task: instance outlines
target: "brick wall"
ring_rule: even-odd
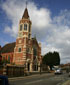
[[[7,59],[8,61],[8,57],[10,57],[10,63],[13,63],[13,54],[15,53],[12,52],[10,53],[4,53],[0,54],[2,55],[2,61],[4,57],[6,61]]]
[[[15,77],[24,76],[24,67],[20,66],[16,66],[12,65],[11,66],[7,66],[7,76],[10,77]]]

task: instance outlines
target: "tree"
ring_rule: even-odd
[[[43,60],[43,64],[48,65],[50,68],[51,71],[53,69],[51,68],[55,65],[60,65],[60,57],[58,52],[52,52],[54,53],[51,52],[47,53],[45,56],[44,54]]]

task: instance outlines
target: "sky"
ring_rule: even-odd
[[[31,22],[32,20],[32,36],[33,38],[35,34],[38,41],[39,42],[41,42],[42,50],[42,55],[44,55],[49,52],[53,52],[55,51],[59,52],[61,60],[61,63],[70,63],[70,0],[27,0],[28,4],[27,6],[29,15],[30,17]],[[19,22],[21,19],[23,15],[24,11],[26,7],[26,0],[0,0],[0,45],[3,46],[8,43],[15,42],[17,37],[18,32]]]

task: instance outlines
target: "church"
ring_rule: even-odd
[[[24,11],[24,13],[21,20],[19,22],[18,36],[17,37],[16,42],[6,44],[6,45],[2,47],[0,45],[0,53],[2,57],[2,59],[8,60],[10,63],[10,64],[15,63],[13,64],[17,65],[21,66],[19,65],[26,66],[28,70],[29,71],[36,71],[40,70],[39,67],[41,63],[42,59],[41,54],[41,43],[38,43],[38,42],[35,36],[33,39],[31,35],[32,35],[31,30],[32,30],[31,26],[32,28],[32,23],[29,16],[27,6]]]

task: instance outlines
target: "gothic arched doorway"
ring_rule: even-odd
[[[34,67],[33,66],[34,70],[34,71],[38,71],[38,65],[33,65]]]

